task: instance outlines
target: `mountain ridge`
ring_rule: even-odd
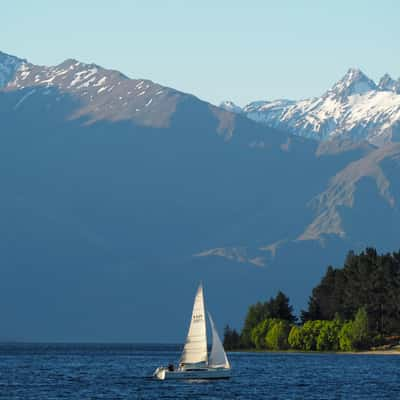
[[[234,129],[236,115],[200,99],[193,95],[159,84],[147,79],[137,78],[130,78],[119,71],[102,67],[95,63],[84,63],[72,58],[67,59],[54,66],[35,65],[25,60],[2,52],[4,64],[7,69],[7,74],[3,74],[4,85],[0,87],[0,91],[13,93],[17,96],[15,107],[20,108],[28,101],[35,101],[35,95],[45,96],[54,95],[57,102],[64,98],[72,97],[77,105],[68,117],[74,119],[83,118],[88,125],[99,120],[116,121],[131,121],[136,124],[157,128],[168,127],[179,104],[190,101],[199,102],[208,107],[210,111],[218,120],[218,133],[228,140],[231,136]],[[276,135],[279,141],[285,142],[285,138],[280,138]],[[2,66],[0,58],[0,73]]]
[[[360,69],[350,68],[343,77],[328,90],[319,97],[296,101],[288,100],[264,101],[251,102],[241,109],[232,102],[228,104],[223,102],[220,106],[234,112],[245,115],[249,118],[265,125],[287,131],[293,134],[322,141],[340,138],[347,138],[356,142],[366,140],[374,145],[381,146],[389,142],[398,140],[400,136],[400,78],[396,82],[386,73],[377,84],[366,76]]]

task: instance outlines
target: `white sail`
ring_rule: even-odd
[[[209,318],[211,326],[212,334],[212,346],[208,366],[215,368],[230,368],[230,365],[223,347],[223,345],[220,339],[212,318],[210,313],[208,313]]]
[[[200,284],[196,294],[193,308],[191,321],[186,341],[180,362],[181,365],[192,364],[207,362],[208,357],[207,352],[207,347],[206,324],[203,291],[202,285]]]

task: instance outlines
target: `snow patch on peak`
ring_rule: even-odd
[[[90,78],[98,72],[98,68],[93,68],[88,70],[83,70],[75,73],[75,77],[70,84],[71,87],[76,85],[81,82],[86,80],[90,80],[87,82],[91,83],[94,79],[89,79]],[[82,84],[77,87],[79,88],[88,86]]]
[[[242,112],[242,108],[231,101],[224,101],[220,103],[219,107],[224,109],[227,111],[232,112],[237,114],[241,114]]]
[[[94,87],[101,86],[106,82],[107,78],[106,76],[102,76],[104,77],[100,78],[98,82],[93,85]]]
[[[243,111],[247,113],[252,112],[257,110],[261,110],[265,111],[270,110],[274,110],[276,111],[281,110],[286,107],[290,106],[295,103],[295,101],[284,99],[276,99],[278,100],[270,101],[255,101],[250,103],[243,108]]]

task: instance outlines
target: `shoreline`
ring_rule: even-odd
[[[370,355],[400,355],[400,350],[388,349],[390,350],[371,350],[356,352],[349,352],[349,354],[353,354]],[[346,353],[341,353],[344,354]]]
[[[347,352],[322,351],[311,351],[289,350],[267,350],[245,349],[239,350],[228,350],[229,353],[241,353],[239,352],[248,353],[282,353],[291,354],[289,353],[296,354],[324,354],[345,355],[400,355],[400,349],[378,350],[351,351]]]

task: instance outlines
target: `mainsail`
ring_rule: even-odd
[[[202,285],[200,284],[196,294],[193,308],[191,321],[186,341],[180,362],[181,365],[190,364],[195,364],[204,362],[206,363],[208,358],[207,353],[207,347],[206,324],[203,291]]]
[[[231,368],[225,352],[223,346],[216,329],[212,318],[210,313],[208,313],[209,318],[211,326],[212,334],[212,346],[208,366],[216,368]]]

